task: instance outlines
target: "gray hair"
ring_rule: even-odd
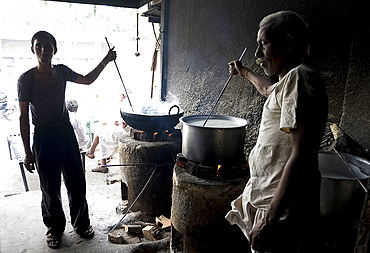
[[[288,53],[294,57],[299,58],[303,58],[309,55],[308,25],[302,17],[298,14],[294,12],[290,11],[282,11],[275,13],[271,14],[262,19],[258,27],[268,26],[266,35],[267,39],[273,44],[277,45],[281,49],[285,49]]]
[[[76,112],[78,108],[78,104],[76,100],[67,100],[66,102],[66,106],[68,110],[68,111],[72,112]]]

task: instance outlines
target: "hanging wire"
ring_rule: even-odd
[[[137,12],[137,35],[136,39],[137,43],[137,52],[135,54],[136,57],[140,56],[139,49],[139,39],[140,41],[139,34],[139,12]]]

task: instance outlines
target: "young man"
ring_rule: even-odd
[[[308,53],[307,23],[295,12],[284,11],[269,15],[261,21],[257,37],[258,46],[255,55],[260,66],[268,76],[276,75],[280,80],[275,84],[253,72],[242,65],[240,61],[229,62],[229,70],[231,75],[246,76],[261,94],[267,97],[264,107],[257,143],[249,155],[250,177],[242,195],[232,203],[232,210],[225,216],[231,224],[237,224],[245,234],[255,252],[282,252],[286,253],[309,252],[319,252],[317,238],[317,224],[320,213],[320,173],[318,167],[318,150],[325,126],[327,117],[327,98],[325,86],[319,75],[303,62]]]
[[[112,48],[96,68],[85,76],[78,74],[64,65],[52,65],[52,56],[57,53],[56,39],[49,32],[39,31],[31,39],[31,50],[37,57],[38,65],[21,75],[18,82],[18,93],[20,112],[20,129],[25,151],[24,163],[28,171],[33,173],[35,163],[39,175],[40,185],[42,192],[42,211],[43,221],[47,228],[47,246],[58,249],[66,223],[60,195],[61,173],[63,173],[65,184],[68,192],[70,208],[71,222],[77,234],[85,238],[93,238],[94,231],[90,224],[86,194],[86,184],[78,146],[72,125],[69,120],[65,102],[65,90],[67,81],[83,84],[90,84],[95,81],[107,64],[111,61],[116,59],[116,53]],[[35,126],[33,148],[30,147],[29,122],[29,106],[32,113],[32,122]]]

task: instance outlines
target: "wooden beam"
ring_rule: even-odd
[[[50,1],[65,2],[74,3],[102,5],[106,5],[110,6],[119,7],[136,8],[136,9],[141,7],[146,4],[150,2],[150,0],[72,0],[74,1],[68,0],[47,0],[45,1]]]

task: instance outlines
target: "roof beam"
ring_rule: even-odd
[[[152,0],[72,0],[74,1],[70,0],[45,0],[48,1],[66,2],[73,3],[90,4],[101,5],[105,5],[117,7],[137,8],[139,8]]]

